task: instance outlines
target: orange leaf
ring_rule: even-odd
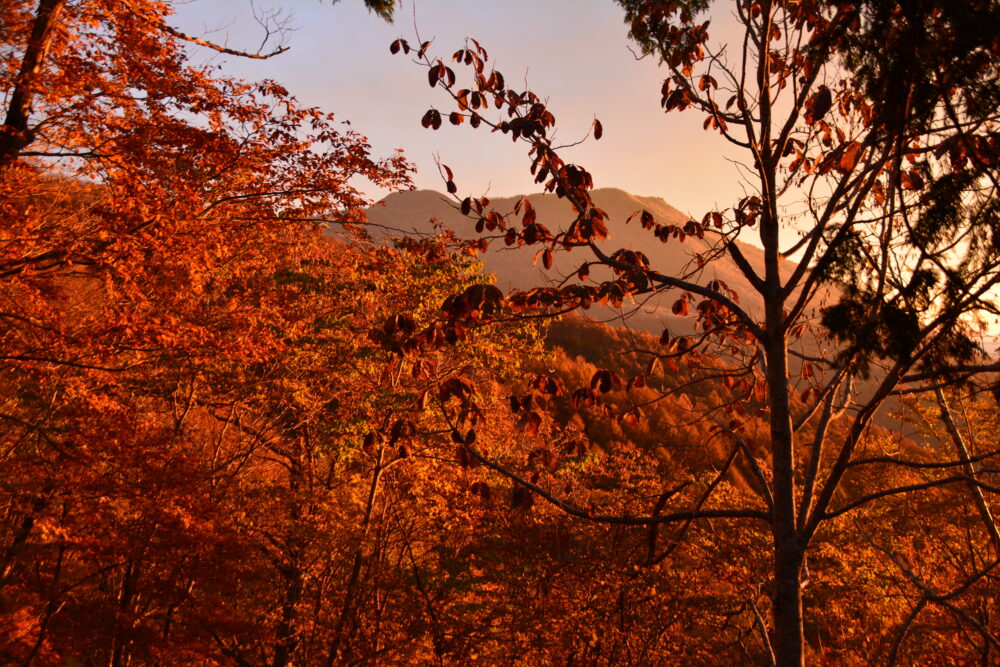
[[[850,172],[854,169],[862,155],[861,145],[857,141],[853,141],[846,145],[840,159],[839,164],[840,169],[846,172]]]

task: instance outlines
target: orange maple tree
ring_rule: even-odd
[[[451,430],[437,406],[457,399],[469,406],[468,421],[495,410],[501,385],[486,389],[496,371],[511,371],[534,344],[531,326],[458,333],[440,326],[436,315],[451,286],[490,292],[474,261],[448,252],[445,240],[375,244],[362,233],[367,201],[354,185],[359,178],[388,189],[408,186],[411,167],[400,155],[377,161],[363,138],[318,109],[303,107],[277,83],[233,81],[187,61],[188,46],[226,50],[171,29],[168,3],[112,0],[89,3],[46,2],[3,5],[6,113],[0,155],[2,341],[0,396],[3,431],[0,550],[0,657],[14,664],[345,664],[360,660],[420,661],[431,655],[468,655],[485,620],[467,620],[462,611],[484,598],[451,575],[444,554],[474,551],[478,535],[461,542],[452,532],[456,521],[482,516],[487,487],[459,465]],[[521,437],[496,419],[496,438]],[[367,3],[388,12],[392,3]]]
[[[3,87],[7,94],[0,146],[0,205],[4,221],[0,252],[2,311],[4,526],[2,561],[4,659],[20,663],[99,658],[113,665],[141,659],[152,664],[220,654],[232,646],[224,627],[262,628],[275,664],[287,662],[294,651],[289,618],[269,623],[266,612],[229,614],[214,605],[206,583],[227,582],[254,544],[237,518],[247,468],[262,445],[249,436],[232,441],[228,435],[254,423],[244,412],[265,410],[269,391],[285,397],[271,408],[284,413],[307,388],[307,378],[277,372],[308,351],[309,326],[322,330],[323,310],[306,317],[311,285],[322,287],[326,306],[345,305],[350,294],[385,296],[384,289],[364,286],[382,269],[416,273],[415,267],[381,265],[328,236],[330,226],[343,231],[362,221],[367,200],[347,181],[360,177],[384,188],[406,187],[410,168],[401,155],[376,161],[361,135],[341,129],[329,114],[302,106],[275,82],[245,83],[188,63],[188,43],[217,48],[171,29],[167,3],[138,1],[76,2],[4,3]],[[364,322],[334,322],[348,332]]]

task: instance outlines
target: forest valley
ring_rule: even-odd
[[[439,165],[459,228],[409,237],[388,237],[360,186],[409,191],[413,168],[401,152],[379,158],[359,133],[322,110],[303,106],[276,81],[238,81],[188,59],[193,48],[264,59],[172,28],[172,3],[155,0],[0,0],[0,600],[0,663],[13,665],[680,664],[996,664],[1000,659],[1000,539],[994,513],[1000,488],[1000,413],[996,351],[985,344],[1000,282],[998,6],[994,0],[827,3],[816,0],[734,0],[721,4],[745,26],[745,39],[724,53],[712,44],[703,0],[620,0],[634,45],[663,62],[663,111],[702,113],[705,126],[745,150],[749,196],[695,221],[639,207],[624,216],[601,204],[587,170],[562,160],[544,95],[508,86],[482,44],[438,45],[404,37],[387,46],[440,93],[441,108],[412,110],[430,132],[451,125],[523,144],[540,190],[565,205],[566,219],[551,219],[544,196],[497,201],[459,191],[460,176]],[[501,290],[481,264],[506,247],[530,256],[551,280]],[[370,9],[388,19],[393,2],[365,0]],[[628,312],[646,312],[645,331],[629,326]]]

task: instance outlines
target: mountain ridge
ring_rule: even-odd
[[[462,240],[490,239],[489,248],[480,255],[486,271],[494,274],[501,290],[525,289],[576,280],[575,273],[585,258],[581,252],[556,252],[551,270],[543,271],[536,257],[543,245],[507,247],[497,232],[480,235],[475,232],[475,220],[462,215],[456,201],[435,190],[414,190],[390,194],[367,211],[375,236],[397,234],[423,236],[449,230]],[[672,238],[663,243],[637,221],[626,222],[637,211],[649,210],[658,224],[682,226],[692,218],[660,197],[635,195],[619,188],[602,188],[592,191],[593,202],[608,214],[609,238],[599,245],[608,254],[619,249],[637,250],[646,254],[653,268],[675,274],[690,273],[699,284],[720,279],[736,292],[738,301],[754,318],[762,312],[759,295],[735,265],[725,259],[698,267],[693,255],[710,249],[709,241],[688,235],[683,242]],[[628,325],[658,334],[665,326],[679,333],[691,333],[694,319],[675,316],[670,309],[680,290],[667,290],[621,312],[610,309],[592,309],[590,316],[600,320],[628,320]],[[575,217],[571,204],[553,194],[535,194],[490,198],[490,207],[507,218],[508,224],[520,226],[520,217],[513,214],[516,203],[525,196],[531,202],[539,222],[554,234],[566,229]],[[736,241],[751,265],[760,270],[763,266],[763,251],[755,245]],[[611,273],[603,274],[594,269],[591,280],[609,280]]]

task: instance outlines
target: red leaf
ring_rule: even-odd
[[[851,141],[845,148],[839,162],[840,169],[846,172],[852,171],[861,157],[861,145],[856,141]]]
[[[812,124],[822,119],[832,106],[832,92],[825,86],[820,86],[816,94],[811,97],[808,102],[808,108],[804,116],[807,123]]]
[[[623,385],[622,379],[615,373],[609,370],[598,370],[591,379],[591,389],[596,389],[602,393],[606,393],[615,390],[621,389]]]
[[[523,508],[526,509],[530,508],[534,501],[534,496],[529,490],[522,486],[515,486],[511,499],[511,509]]]
[[[470,490],[473,494],[478,496],[484,500],[489,501],[491,497],[491,488],[487,483],[480,481],[471,485]]]
[[[518,424],[519,429],[523,432],[527,433],[532,438],[537,437],[542,421],[541,416],[536,412],[532,411],[525,415]]]
[[[907,171],[903,171],[900,175],[900,182],[903,189],[908,190],[917,190],[922,189],[924,185],[924,181],[921,175],[915,170],[911,170]]]

